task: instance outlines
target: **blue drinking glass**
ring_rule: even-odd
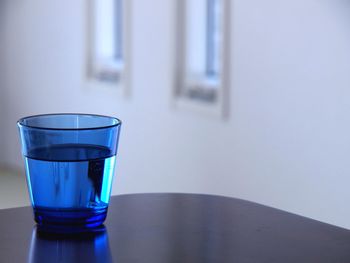
[[[19,129],[22,146],[22,153],[24,157],[27,182],[30,197],[34,213],[34,218],[38,225],[57,228],[74,227],[92,228],[101,225],[106,217],[111,190],[121,125],[121,121],[116,118],[106,116],[83,114],[47,114],[27,117],[20,119],[17,124]]]

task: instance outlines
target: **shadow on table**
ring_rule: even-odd
[[[108,263],[113,262],[109,244],[107,228],[103,227],[97,232],[93,232],[70,235],[62,235],[43,233],[36,227],[34,227],[32,234],[30,247],[28,255],[28,262],[31,263],[51,262],[49,263],[63,262],[67,263],[76,262],[101,262]]]

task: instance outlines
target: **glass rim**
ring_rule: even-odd
[[[47,114],[42,114],[32,115],[20,118],[17,122],[18,127],[24,127],[33,129],[46,130],[67,131],[91,130],[106,129],[120,126],[123,122],[118,118],[105,115],[94,114],[84,113],[51,113]],[[111,119],[117,122],[114,124],[108,125],[96,126],[85,128],[58,128],[46,127],[31,125],[25,124],[24,121],[31,118],[45,117],[48,116],[80,116],[95,117]]]

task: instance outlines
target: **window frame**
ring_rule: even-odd
[[[108,93],[109,91],[113,96],[117,93],[124,96],[130,96],[130,77],[131,61],[130,57],[131,35],[131,0],[122,0],[122,20],[121,24],[122,30],[121,44],[122,52],[122,67],[118,67],[112,68],[112,74],[114,74],[115,78],[110,80],[104,80],[96,76],[104,73],[94,71],[95,66],[94,64],[95,38],[95,34],[94,4],[94,0],[88,0],[86,6],[86,24],[85,22],[86,30],[85,29],[86,35],[85,53],[84,76],[85,84],[88,90],[96,90],[99,92],[103,91]]]
[[[223,118],[227,118],[229,111],[230,61],[230,0],[222,0],[222,15],[220,22],[222,26],[222,41],[220,47],[220,53],[221,61],[219,61],[220,75],[220,81],[214,84],[204,78],[189,80],[190,73],[186,71],[186,26],[187,20],[186,13],[186,0],[178,0],[177,2],[175,19],[176,35],[175,62],[175,81],[174,79],[175,86],[173,94],[174,100],[174,107],[180,110],[191,111],[195,111],[207,115]],[[193,94],[197,92],[199,94]]]

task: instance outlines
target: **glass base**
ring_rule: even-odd
[[[50,231],[55,232],[70,232],[75,231],[80,232],[86,230],[95,228],[103,224],[106,218],[107,214],[107,207],[103,208],[96,209],[60,209],[44,208],[34,207],[34,218],[40,228]]]

